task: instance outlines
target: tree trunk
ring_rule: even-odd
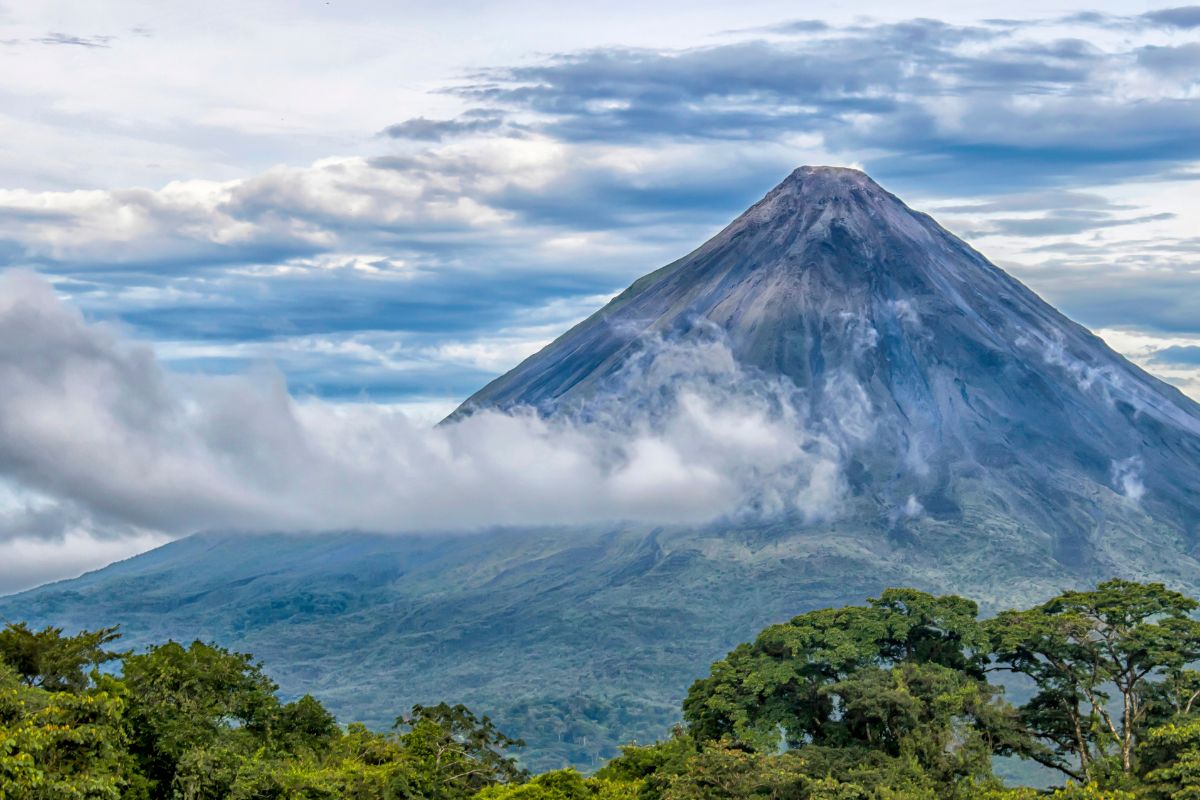
[[[1132,767],[1131,762],[1133,729],[1131,690],[1123,690],[1123,725],[1121,741],[1122,761],[1123,772],[1127,775],[1131,773]]]

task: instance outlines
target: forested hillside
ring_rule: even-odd
[[[521,767],[520,731],[499,731],[489,718],[459,705],[416,706],[400,716],[388,732],[339,723],[310,695],[285,703],[253,657],[201,642],[161,644],[136,653],[119,651],[115,628],[69,634],[12,623],[0,632],[0,800],[217,800],[351,798],[361,800],[695,800],[714,798],[794,798],[798,800],[1027,800],[1035,797],[1182,800],[1200,799],[1200,671],[1200,623],[1193,618],[1198,602],[1159,585],[1112,580],[1089,591],[1070,591],[1036,607],[980,620],[974,601],[904,589],[891,589],[864,605],[816,610],[763,630],[753,642],[739,645],[690,688],[682,708],[683,723],[658,743],[629,745],[592,777],[567,769],[532,776]],[[1004,786],[992,769],[998,757],[1021,759],[1054,771],[1062,786],[1045,790]],[[1012,703],[998,683],[1014,675],[1031,687],[1024,703]]]

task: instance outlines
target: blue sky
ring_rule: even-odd
[[[801,163],[856,165],[961,236],[1127,355],[1196,396],[1200,389],[1200,7],[1139,3],[966,2],[948,11],[936,3],[616,2],[590,11],[549,2],[383,3],[205,3],[203,9],[155,3],[0,2],[0,266],[40,272],[71,307],[150,347],[166,371],[187,376],[281,370],[294,397],[401,408],[431,420],[598,306],[631,280],[693,249]],[[22,522],[8,539],[32,536]]]

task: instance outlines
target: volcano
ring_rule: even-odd
[[[450,419],[484,408],[534,407],[545,414],[578,413],[604,395],[629,389],[618,377],[648,342],[720,334],[738,364],[755,374],[780,375],[804,390],[804,413],[843,445],[853,488],[894,521],[918,507],[934,518],[976,526],[981,536],[1002,518],[1021,525],[1057,560],[1072,567],[1122,569],[1124,541],[1154,527],[1191,555],[1200,527],[1200,406],[1175,389],[1140,370],[925,215],[913,211],[859,170],[803,166],[697,251],[635,282],[601,310],[467,400]]]
[[[965,594],[992,608],[1031,601],[1107,577],[1154,578],[1193,592],[1200,587],[1200,405],[1136,367],[927,216],[910,209],[860,171],[803,166],[694,253],[643,277],[582,323],[468,399],[443,425],[483,412],[534,412],[549,419],[620,420],[634,414],[653,420],[677,385],[712,382],[695,361],[662,358],[691,350],[721,353],[734,384],[786,387],[771,401],[796,420],[830,467],[837,507],[813,514],[802,491],[777,512],[737,515],[700,525],[609,524],[577,528],[505,529],[468,536],[346,534],[326,537],[197,535],[97,572],[0,601],[4,616],[71,627],[121,623],[132,642],[201,637],[257,654],[289,693],[312,692],[345,718],[385,724],[413,702],[464,701],[531,742],[531,765],[596,764],[620,742],[663,735],[688,685],[731,646],[769,624],[816,606],[853,602],[893,584]]]

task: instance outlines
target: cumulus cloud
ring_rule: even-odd
[[[784,382],[756,381],[743,376],[720,341],[649,349],[622,378],[654,399],[648,406],[612,402],[553,422],[530,413],[477,413],[462,421],[430,429],[385,406],[295,401],[279,375],[269,371],[231,376],[183,376],[166,373],[148,347],[127,340],[110,326],[88,323],[33,274],[7,273],[0,283],[0,478],[58,504],[19,509],[23,525],[1,547],[37,560],[36,538],[73,542],[84,526],[64,511],[127,533],[120,540],[187,533],[197,529],[284,530],[462,531],[497,525],[582,523],[624,519],[697,522],[724,515],[794,513],[816,518],[832,514],[839,500],[838,447],[798,418]],[[53,525],[33,526],[34,512],[57,519]],[[96,544],[98,558],[126,545]]]
[[[26,488],[0,477],[0,594],[18,591],[56,579],[67,577],[134,555],[169,541],[167,535],[93,515],[67,498],[55,497]]]
[[[5,262],[69,275],[104,275],[109,281],[134,274],[161,279],[255,266],[267,275],[350,266],[358,269],[412,274],[475,263],[477,274],[501,261],[510,273],[536,267],[561,269],[563,259],[585,255],[594,264],[606,264],[638,243],[610,232],[615,228],[646,230],[669,221],[676,227],[672,241],[709,230],[718,217],[698,225],[692,216],[698,210],[726,215],[780,175],[780,154],[766,151],[758,158],[731,157],[710,145],[650,156],[621,146],[572,147],[546,137],[494,138],[470,145],[448,144],[401,157],[348,157],[324,159],[307,166],[279,167],[233,181],[178,180],[160,188],[71,191],[0,190],[0,253]],[[692,159],[701,156],[727,169],[719,179],[692,174]]]
[[[333,250],[349,240],[359,244],[386,241],[394,246],[406,237],[417,242],[433,242],[448,232],[460,233],[505,220],[506,214],[450,187],[437,185],[411,173],[376,168],[360,157],[323,160],[305,168],[279,167],[240,181],[176,181],[158,190],[136,189],[103,191],[39,192],[0,189],[0,238],[16,244],[22,249],[19,262],[75,272],[138,270],[159,273],[177,268],[184,272],[240,264],[275,263]]]
[[[391,400],[420,394],[463,398],[506,366],[499,359],[552,338],[639,275],[688,251],[783,175],[779,152],[748,159],[711,145],[652,155],[624,147],[564,145],[541,136],[438,146],[397,159],[331,158],[303,167],[281,167],[234,181],[178,181],[157,189],[66,191],[0,190],[0,262],[53,275],[58,288],[93,316],[122,319],[143,337],[166,343],[172,367],[193,371],[234,371],[264,359],[278,363],[301,393]],[[718,181],[690,169],[695,157],[720,167]],[[529,331],[531,317],[541,317],[540,330]]]
[[[168,542],[170,538],[161,534],[145,533],[119,537],[97,536],[87,529],[75,529],[53,539],[34,537],[22,537],[0,540],[0,594],[17,592],[52,581],[74,576],[141,553]]]

